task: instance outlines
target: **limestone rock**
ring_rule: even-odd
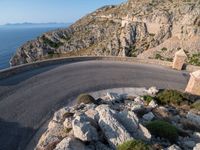
[[[155,117],[162,118],[169,118],[170,116],[170,114],[167,108],[160,106],[156,108],[153,110],[153,113],[157,116]]]
[[[137,102],[134,100],[135,101],[125,100],[124,105],[125,108],[129,110],[134,111],[134,112],[142,109],[144,105],[142,101]]]
[[[67,136],[68,133],[65,130],[64,126],[58,123],[54,123],[54,126],[53,127],[48,129],[42,136],[39,141],[37,147],[38,149],[43,148],[53,147],[56,146],[57,143],[60,142],[60,138]]]
[[[66,107],[64,108],[63,108],[56,112],[54,114],[53,120],[57,122],[63,122],[67,116],[68,117],[73,116],[73,114],[75,113],[71,112],[70,108]]]
[[[167,150],[180,150],[182,149],[178,146],[174,144],[175,145],[173,145],[169,147],[165,149]]]
[[[105,136],[111,147],[115,149],[117,144],[118,145],[121,144],[126,141],[132,139],[131,135],[128,132],[124,127],[124,126],[120,124],[120,123],[114,116],[116,112],[112,110],[106,105],[101,105],[96,108],[97,112],[98,110],[99,115],[99,119],[98,123],[101,129]]]
[[[199,150],[200,148],[200,143],[196,144],[196,146],[192,149],[195,150]]]
[[[136,104],[132,106],[130,110],[134,112],[136,112],[142,109],[143,109],[143,105],[137,104]]]
[[[58,144],[54,150],[88,150],[84,144],[80,141],[74,138],[67,137],[65,138]]]
[[[190,111],[189,113],[188,111],[187,117],[188,121],[189,119],[190,121],[198,126],[200,126],[200,116],[196,114],[194,114],[194,113]]]
[[[185,147],[189,148],[193,148],[195,146],[195,142],[190,140],[188,141],[186,141],[182,142],[184,146]]]
[[[200,132],[194,132],[193,135],[194,139],[199,140],[200,142]]]
[[[139,96],[134,99],[135,104],[142,105],[144,105],[144,101],[142,97]]]
[[[140,139],[147,140],[151,139],[151,135],[150,133],[144,126],[139,123],[139,120],[135,113],[130,111],[122,111],[124,112],[117,113],[116,116],[117,119],[127,130],[135,139]]]
[[[153,100],[147,105],[151,108],[155,108],[159,105],[154,101],[156,100]]]
[[[116,93],[107,93],[107,97],[111,100],[113,101],[118,100],[122,99],[121,98],[121,96]]]
[[[150,121],[155,117],[153,113],[151,112],[148,113],[143,116],[143,120],[144,118],[146,121]]]
[[[98,139],[98,134],[96,128],[92,126],[90,122],[88,117],[85,115],[83,114],[79,116],[76,116],[72,123],[73,130],[74,132],[74,136],[79,139],[85,142],[88,141],[97,141]]]
[[[112,149],[100,142],[96,142],[95,145],[95,150],[112,150]]]
[[[148,89],[147,92],[149,95],[153,96],[158,93],[158,89],[156,87],[152,87]]]
[[[85,114],[90,118],[96,121],[98,121],[98,112],[94,109],[90,109],[86,111]]]
[[[108,92],[107,91],[106,96],[102,97],[104,105],[105,104],[112,104],[118,101],[119,103],[121,101],[123,97],[117,93],[112,93]]]
[[[68,119],[67,117],[63,123],[64,127],[68,129],[72,128],[72,122],[73,118],[72,117],[68,117]]]

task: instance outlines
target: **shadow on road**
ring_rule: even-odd
[[[32,134],[35,132],[34,129],[27,127],[23,127],[17,123],[13,122],[8,122],[2,119],[0,119],[0,150],[23,150],[27,144],[27,143],[30,139]]]

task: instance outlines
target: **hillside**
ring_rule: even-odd
[[[87,55],[108,56],[129,56],[134,57],[159,59],[171,61],[175,52],[181,48],[183,48],[187,53],[189,57],[189,62],[196,65],[200,65],[199,61],[200,51],[200,3],[198,0],[194,1],[190,0],[188,2],[175,0],[144,0],[140,1],[134,0],[130,0],[117,6],[105,6],[84,17],[66,29],[58,30],[47,33],[45,33],[36,39],[28,42],[21,46],[10,61],[11,66],[17,65],[54,57]]]

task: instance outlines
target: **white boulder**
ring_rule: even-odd
[[[74,132],[74,136],[79,139],[83,141],[97,141],[98,139],[98,134],[96,128],[93,126],[91,124],[88,117],[86,115],[82,114],[80,115],[75,117],[75,118],[72,123],[72,127]]]
[[[158,105],[153,99],[148,105],[150,108],[156,108]]]
[[[144,105],[144,101],[142,97],[139,96],[134,99],[135,104],[142,105]]]
[[[159,90],[155,87],[152,87],[148,89],[147,92],[149,95],[153,96],[157,94]]]
[[[96,108],[97,112],[98,110],[99,115],[99,119],[98,123],[102,131],[111,147],[115,149],[117,145],[121,144],[126,141],[132,139],[131,135],[128,132],[120,122],[114,117],[116,114],[116,112],[112,110],[106,105],[101,105]]]
[[[182,149],[178,146],[174,144],[174,145],[169,146],[171,147],[166,148],[166,150],[180,150]]]
[[[52,125],[51,128],[50,128],[43,134],[38,143],[37,148],[40,149],[45,149],[52,146],[53,145],[58,143],[59,141],[60,143],[60,138],[62,138],[66,137],[68,133],[66,133],[64,126],[60,124],[55,122],[51,122]]]
[[[151,134],[149,132],[144,126],[139,123],[139,120],[135,113],[130,111],[122,111],[124,112],[117,113],[117,119],[127,130],[133,137],[137,139],[140,138],[138,139],[149,140],[151,138]]]
[[[131,111],[136,112],[142,109],[143,109],[143,105],[137,104],[133,105],[130,109]]]
[[[112,101],[121,100],[122,98],[119,94],[115,93],[110,93],[108,92],[106,96],[108,97],[106,98],[108,98]]]
[[[58,144],[54,150],[88,150],[85,145],[85,144],[78,140],[74,138],[67,137],[65,138]]]
[[[200,143],[196,144],[196,146],[192,149],[195,150],[200,150]]]

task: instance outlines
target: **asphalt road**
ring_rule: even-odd
[[[73,98],[82,93],[111,88],[126,87],[145,87],[156,86],[159,88],[168,88],[184,90],[189,77],[188,73],[176,71],[167,68],[150,65],[146,65],[136,64],[105,61],[88,61],[84,62],[79,62],[62,65],[50,66],[32,70],[1,80],[0,81],[0,150],[23,150],[34,134],[41,125],[51,116],[54,111],[62,106],[71,103]]]

